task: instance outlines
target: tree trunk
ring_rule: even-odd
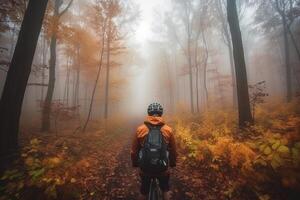
[[[196,69],[196,103],[197,113],[201,112],[200,111],[199,104],[199,67],[197,64]]]
[[[59,19],[59,8],[61,4],[60,3],[61,0],[55,0],[54,11],[53,17],[54,19],[54,27],[53,32],[51,36],[50,46],[50,50],[49,71],[49,76],[48,87],[46,97],[44,103],[42,115],[42,126],[41,131],[44,132],[48,132],[50,128],[51,121],[51,106],[54,92],[55,84],[55,77],[56,57],[57,36],[58,23]]]
[[[196,112],[198,113],[200,112],[199,105],[199,69],[198,54],[198,36],[197,39],[195,43],[197,44],[195,44],[194,63],[196,71],[195,83],[196,85]]]
[[[42,126],[41,131],[46,132],[50,131],[51,121],[51,106],[54,92],[55,84],[55,80],[56,73],[55,75],[56,61],[56,54],[57,38],[57,34],[59,22],[59,20],[63,13],[67,12],[66,11],[70,6],[73,1],[73,0],[70,1],[68,5],[63,11],[59,12],[59,7],[63,4],[63,0],[55,0],[54,11],[53,17],[54,19],[54,27],[50,43],[50,51],[49,72],[49,79],[48,88],[44,104],[42,116]]]
[[[217,1],[216,1],[218,13],[219,13],[219,19],[221,22],[221,30],[224,38],[224,42],[228,49],[229,59],[230,63],[230,67],[232,80],[232,96],[233,108],[236,108],[237,104],[237,97],[236,90],[235,75],[234,64],[232,48],[232,43],[228,27],[228,24],[225,18],[225,15],[227,14],[224,13],[223,6],[226,2],[219,0]]]
[[[46,43],[47,43],[46,41],[46,37],[44,32],[43,38],[43,42],[42,57],[42,84],[45,84],[45,74],[46,62],[47,48],[48,50]],[[44,87],[41,87],[41,93],[40,104],[41,108],[43,106],[44,94]]]
[[[69,91],[69,82],[70,72],[70,68],[69,63],[70,57],[68,57],[67,60],[67,71],[65,83],[64,90],[63,103],[66,104],[67,108],[68,107],[68,103]]]
[[[80,57],[80,46],[78,43],[77,50],[77,60],[76,77],[75,94],[75,106],[79,108],[75,110],[78,112],[76,113],[78,117],[80,114],[80,108],[79,110],[80,102],[79,100],[80,96],[80,70],[81,66]]]
[[[55,85],[55,75],[56,55],[56,45],[57,37],[56,32],[54,32],[51,38],[50,47],[50,52],[49,71],[49,80],[47,92],[46,97],[44,103],[42,121],[42,126],[41,131],[46,132],[48,132],[50,128],[50,124],[51,106],[52,101]]]
[[[235,82],[236,77],[235,77],[234,60],[233,55],[232,42],[228,31],[229,31],[227,28],[227,33],[225,29],[225,37],[227,41],[226,47],[227,45],[228,49],[228,54],[230,63],[230,67],[232,80],[232,96],[233,108],[236,108],[237,104],[237,100],[236,87],[236,80]]]
[[[9,156],[10,152],[14,152],[17,148],[18,144],[18,136],[20,116],[22,107],[22,104],[29,76],[31,71],[31,67],[37,43],[43,20],[48,0],[30,0],[27,7],[21,27],[15,50],[13,56],[8,72],[0,104],[0,167],[2,168],[4,163],[7,163],[7,159],[3,156]]]
[[[103,55],[104,54],[105,36],[103,32],[102,41],[102,46],[101,50],[100,61],[98,70],[96,79],[92,93],[91,101],[90,103],[87,119],[82,130],[82,132],[85,132],[86,129],[89,121],[90,119],[91,114],[93,105],[94,99],[95,94],[99,79],[102,67]],[[105,33],[105,29],[104,27],[104,31]]]
[[[292,41],[292,43],[296,51],[297,56],[299,61],[300,61],[300,51],[296,41],[293,33],[290,27],[290,25],[288,25],[287,29],[289,34]]]
[[[193,90],[193,79],[192,62],[191,48],[190,45],[190,33],[188,33],[189,37],[188,38],[188,57],[189,73],[189,79],[190,95],[190,100],[191,108],[191,112],[194,113],[194,107]]]
[[[244,56],[244,52],[241,33],[240,30],[239,22],[236,5],[236,0],[227,0],[227,11],[228,21],[230,29],[232,41],[233,53],[235,65],[236,78],[237,92],[238,101],[239,121],[239,125],[242,129],[244,127],[249,123],[253,123],[250,107],[247,76],[245,60]]]
[[[106,78],[105,95],[105,103],[104,118],[107,119],[108,117],[108,105],[109,101],[108,103],[109,91],[109,80],[110,64],[110,42],[111,26],[111,19],[109,19],[108,22],[107,40],[107,57],[106,74]]]
[[[284,37],[284,48],[285,56],[286,74],[286,84],[287,90],[287,102],[290,102],[292,99],[292,83],[291,74],[290,57],[290,53],[288,37],[288,29],[287,25],[286,16],[284,15],[281,16],[282,18],[283,31]]]
[[[209,108],[209,99],[208,95],[207,82],[207,70],[208,54],[208,48],[206,38],[204,31],[202,33],[202,37],[205,48],[205,57],[204,66],[203,79],[204,83],[203,84],[205,93],[206,103],[207,108]]]

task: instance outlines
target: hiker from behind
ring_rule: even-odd
[[[143,197],[141,198],[146,199],[149,192],[151,179],[152,177],[156,177],[158,179],[160,188],[163,193],[164,200],[169,200],[170,198],[169,189],[170,191],[169,180],[170,176],[169,167],[176,167],[176,159],[177,155],[176,150],[175,141],[172,129],[167,125],[165,123],[162,117],[163,111],[163,107],[158,103],[153,103],[148,106],[148,115],[145,122],[137,128],[133,141],[131,151],[131,158],[133,167],[139,167],[140,169],[141,186],[140,191]]]

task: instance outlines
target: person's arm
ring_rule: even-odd
[[[138,146],[140,146],[138,141],[137,134],[134,135],[132,146],[131,149],[131,156],[132,166],[134,167],[138,167],[138,154],[140,147]]]
[[[170,167],[175,167],[176,165],[177,154],[176,147],[175,138],[173,133],[171,130],[170,134],[169,149],[169,157]]]

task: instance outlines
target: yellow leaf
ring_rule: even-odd
[[[264,154],[267,155],[271,154],[272,151],[270,147],[268,145],[264,150]]]
[[[272,146],[272,149],[275,150],[280,146],[280,141],[277,140]]]
[[[277,150],[278,152],[283,153],[289,153],[289,148],[287,146],[281,145]]]

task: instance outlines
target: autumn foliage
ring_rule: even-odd
[[[178,164],[173,174],[173,196],[176,200],[180,198],[195,199],[202,198],[206,195],[212,195],[221,199],[280,199],[287,195],[289,198],[299,190],[299,163],[300,139],[299,135],[300,115],[300,108],[296,101],[288,104],[265,103],[257,107],[256,124],[244,130],[238,130],[234,112],[214,111],[210,110],[200,116],[176,117],[170,121],[175,130],[179,154]],[[124,126],[127,122],[120,118],[109,121],[106,133],[103,128],[104,124],[94,122],[91,124],[98,124],[96,128],[90,130],[84,135],[72,132],[59,132],[58,135],[46,136],[37,135],[32,139],[24,139],[20,157],[9,170],[7,170],[1,178],[1,199],[30,199],[34,196],[44,199],[86,199],[103,198],[134,197],[138,191],[138,184],[134,170],[130,166],[129,153],[126,149],[131,140],[131,134],[128,134],[128,127]],[[116,190],[116,184],[120,187]],[[112,188],[115,192],[109,192]]]
[[[242,194],[246,195],[248,199],[251,195],[257,199],[275,199],[276,196],[284,196],[289,191],[299,191],[300,187],[299,183],[300,181],[299,167],[300,161],[299,157],[300,147],[299,127],[300,123],[299,112],[299,106],[295,100],[293,103],[281,105],[282,104],[264,104],[264,108],[260,107],[257,108],[257,124],[249,127],[242,131],[235,127],[235,120],[233,113],[227,113],[220,111],[211,111],[204,114],[199,118],[189,119],[183,119],[177,118],[176,123],[176,130],[178,142],[181,149],[181,158],[189,168],[204,170],[208,173],[220,173],[220,178],[226,181],[227,185],[222,192],[224,197],[240,199]],[[270,190],[271,187],[276,188],[276,190]],[[228,179],[233,181],[228,182]]]

